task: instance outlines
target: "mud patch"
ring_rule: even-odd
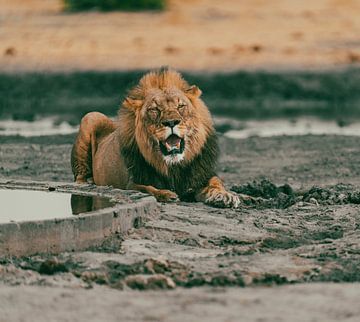
[[[237,239],[226,236],[221,236],[220,238],[208,240],[209,243],[214,245],[217,246],[223,247],[226,246],[232,246],[237,245],[239,246],[252,244],[253,242],[253,241]]]
[[[267,178],[263,178],[243,185],[232,185],[231,190],[237,193],[253,197],[255,198],[243,201],[247,206],[252,206],[258,209],[269,208],[286,209],[299,202],[317,205],[333,205],[356,204],[360,204],[360,190],[352,185],[350,184],[339,184],[325,188],[324,187],[314,186],[308,190],[304,191],[296,191],[288,184],[277,186]]]
[[[344,282],[352,283],[356,282],[360,282],[360,258],[354,259],[346,259],[346,260],[338,258],[335,261],[336,264],[334,264],[334,258],[327,255],[326,256],[328,263],[333,263],[330,265],[334,268],[322,270],[319,274],[312,276],[311,281],[322,282],[337,282],[335,283]]]
[[[296,196],[291,186],[287,184],[281,186],[277,186],[268,179],[265,178],[259,181],[254,181],[250,183],[243,185],[235,185],[231,187],[231,190],[237,193],[248,195],[257,198],[256,200],[245,201],[245,203],[250,204],[255,204],[259,208],[277,208],[282,209],[287,208],[294,204],[297,200]]]
[[[304,234],[304,238],[306,239],[310,239],[316,241],[322,241],[328,239],[329,239],[333,240],[342,238],[344,235],[344,231],[342,227],[337,225],[335,225],[326,229]]]
[[[75,270],[79,268],[80,264],[69,259],[65,259],[61,257],[52,256],[50,255],[44,254],[39,256],[16,258],[3,258],[0,263],[1,264],[11,264],[18,268],[25,270],[29,270],[37,272],[43,275],[53,275],[59,273],[70,272]]]
[[[282,238],[268,238],[264,240],[263,241],[260,246],[260,249],[264,250],[275,249],[289,249],[298,247],[307,243],[305,241],[304,239],[283,238]]]
[[[332,205],[351,204],[349,203],[356,204],[360,204],[360,190],[356,189],[351,185],[338,184],[328,188],[324,188],[316,186],[313,187],[308,191],[304,193],[302,200],[306,202],[310,202],[319,204],[324,205]]]
[[[56,275],[56,280],[66,279],[69,274],[78,279],[79,283],[84,283],[86,288],[91,288],[95,285],[106,285],[112,288],[120,290],[128,289],[145,290],[151,290],[172,289],[178,286],[188,288],[203,286],[224,287],[243,287],[251,285],[278,285],[294,282],[279,274],[262,273],[258,274],[256,278],[249,278],[249,274],[240,270],[234,270],[227,267],[227,264],[215,271],[203,272],[195,270],[181,263],[161,258],[149,258],[145,260],[133,263],[125,263],[114,260],[108,260],[95,267],[92,267],[83,263],[79,260],[75,261],[68,255],[46,258],[44,254],[42,257],[38,256],[27,258],[3,260],[0,264],[9,266],[12,265],[18,269],[25,271],[33,271],[40,274],[34,283],[41,285],[46,280],[46,276]]]
[[[189,288],[203,286],[225,287],[234,286],[243,287],[246,285],[244,281],[243,277],[241,273],[235,271],[229,274],[226,274],[221,272],[213,274],[209,274],[193,273],[189,274],[188,279],[184,282],[178,285]]]
[[[294,283],[290,281],[289,282],[287,278],[278,274],[265,274],[263,277],[254,279],[253,282],[256,285],[265,285],[269,286],[276,285],[292,284]]]
[[[102,264],[102,268],[89,274],[88,270],[83,271],[78,276],[91,285],[91,283],[106,284],[113,288],[119,289],[123,289],[127,287],[140,290],[157,289],[170,289],[178,285],[184,284],[188,273],[188,270],[186,266],[174,261],[169,261],[162,258],[149,258],[145,260],[131,264],[126,264],[115,261],[107,261]]]
[[[188,273],[187,267],[177,262],[173,262],[160,258],[155,259],[151,258],[130,264],[111,260],[105,261],[95,268],[84,264],[80,260],[74,261],[69,255],[51,256],[44,254],[38,256],[18,258],[5,258],[1,260],[0,265],[12,265],[21,270],[28,270],[36,272],[42,275],[53,275],[65,273],[70,273],[84,282],[91,288],[93,284],[106,285],[118,289],[123,289],[126,287],[142,290],[149,289],[160,289],[173,288],[178,284],[185,284],[185,277]]]

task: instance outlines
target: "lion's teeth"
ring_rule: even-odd
[[[178,149],[180,149],[180,142],[181,141],[177,142],[176,147]]]
[[[168,151],[170,151],[172,149],[169,143],[165,142],[165,145]]]

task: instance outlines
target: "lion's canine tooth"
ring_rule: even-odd
[[[168,151],[172,150],[171,149],[171,147],[169,143],[165,142],[165,145]]]

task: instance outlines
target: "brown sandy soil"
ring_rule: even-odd
[[[0,303],[0,322],[27,321],[36,321],[40,322],[59,321],[79,322],[120,321],[132,322],[145,321],[183,322],[187,321],[228,322],[257,322],[261,321],[292,322],[316,321],[323,322],[336,322],[340,321],[355,322],[359,320],[360,311],[358,303],[359,299],[359,285],[330,284],[315,284],[310,288],[306,285],[285,286],[274,289],[268,288],[240,289],[217,289],[201,288],[184,291],[180,290],[161,292],[151,291],[142,293],[128,291],[120,292],[98,287],[92,291],[87,290],[38,287],[25,287],[21,288],[0,287]],[[15,301],[22,304],[20,310],[14,305]]]
[[[241,315],[245,321],[340,321],[355,321],[360,312],[353,299],[359,299],[360,293],[358,284],[321,284],[308,282],[359,282],[360,244],[359,192],[360,170],[358,163],[360,151],[357,138],[336,136],[307,136],[303,137],[254,138],[236,141],[221,137],[222,157],[219,164],[219,173],[226,181],[229,188],[265,176],[277,184],[289,183],[299,194],[293,204],[283,209],[263,198],[256,204],[244,204],[238,209],[216,209],[197,203],[162,204],[158,217],[146,222],[123,238],[111,238],[102,245],[85,252],[64,253],[54,257],[47,254],[0,262],[0,283],[4,285],[0,292],[0,321],[19,321],[25,316],[34,316],[41,311],[42,321],[96,321],[103,315],[109,322],[121,317],[128,321],[238,321]],[[72,181],[69,160],[72,136],[63,138],[3,139],[0,148],[0,178]],[[175,288],[173,292],[138,292],[137,290]],[[305,193],[313,184],[323,187],[307,197]],[[278,287],[274,285],[306,283],[300,286],[289,285]],[[74,288],[91,288],[85,292]],[[92,302],[91,309],[83,303]],[[20,300],[22,310],[17,307]]]
[[[342,1],[338,0],[296,1],[276,0],[272,1],[256,0],[227,0],[217,1],[195,0],[170,0],[167,11],[159,13],[126,13],[122,12],[104,13],[95,12],[70,14],[63,12],[61,0],[0,0],[0,69],[4,71],[47,70],[57,71],[76,70],[116,70],[150,68],[168,65],[185,70],[224,70],[264,68],[272,69],[285,68],[325,68],[360,63],[360,57],[360,2],[355,0]]]

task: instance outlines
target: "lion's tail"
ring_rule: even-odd
[[[71,163],[74,179],[78,183],[84,183],[92,179],[92,160],[97,148],[97,146],[100,140],[114,131],[116,127],[114,122],[102,113],[96,112],[90,112],[83,117],[81,121],[78,135],[72,149],[71,156]]]

